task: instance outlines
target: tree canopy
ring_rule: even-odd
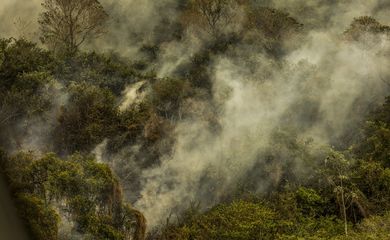
[[[45,0],[42,4],[44,11],[40,16],[39,22],[41,31],[42,32],[41,41],[54,50],[63,52],[67,54],[74,54],[83,43],[90,37],[97,37],[104,32],[104,25],[108,18],[108,14],[107,14],[98,0]]]

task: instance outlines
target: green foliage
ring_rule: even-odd
[[[54,88],[54,82],[49,74],[45,72],[33,72],[29,73],[23,73],[19,75],[16,78],[12,86],[8,91],[4,91],[0,93],[0,102],[2,110],[0,112],[0,121],[2,125],[6,125],[21,118],[26,117],[38,116],[48,110],[52,105],[52,100]]]
[[[145,77],[137,71],[129,60],[121,57],[114,53],[101,54],[94,52],[82,52],[71,58],[64,59],[56,68],[55,75],[62,79],[67,84],[75,81],[88,83],[101,88],[106,88],[112,91],[116,95],[120,95],[124,89],[126,85],[132,83],[141,78],[141,79]]]
[[[18,138],[19,133],[17,127],[21,123],[20,120],[35,117],[39,117],[46,111],[51,108],[53,96],[55,93],[56,83],[51,76],[54,61],[50,53],[39,48],[33,43],[24,40],[0,39],[0,110],[0,130],[2,133],[0,136],[2,146],[8,148],[12,138]]]
[[[203,214],[196,214],[186,220],[183,225],[176,226],[174,225],[166,225],[161,234],[157,239],[237,239],[328,239],[340,235],[343,231],[343,226],[341,222],[333,217],[322,217],[316,218],[297,215],[286,217],[287,212],[273,209],[262,203],[239,200],[228,204],[220,204]],[[294,209],[287,209],[284,211],[294,211]]]
[[[357,144],[352,148],[357,158],[365,159],[371,161],[378,161],[382,163],[385,167],[390,167],[390,101],[390,97],[387,97],[385,102],[382,107],[378,108],[373,114],[371,114],[363,129],[362,134]]]
[[[389,209],[390,205],[390,193],[388,190],[390,187],[390,169],[383,167],[380,162],[360,161],[356,172],[354,177],[358,185],[361,190],[366,196],[370,203],[370,209],[375,212],[380,213]]]
[[[272,197],[267,199],[267,200],[278,214],[278,218],[276,222],[278,225],[278,232],[277,239],[329,239],[332,237],[343,233],[343,224],[337,217],[332,214],[332,206],[327,198],[328,196],[321,195],[313,189],[304,187],[300,187],[296,190],[286,187],[283,191],[275,192]]]
[[[297,203],[298,207],[302,213],[304,215],[317,217],[322,215],[322,210],[324,206],[324,199],[313,189],[311,189],[303,187],[299,187],[296,193]]]
[[[46,100],[45,96],[41,96],[45,87],[51,82],[50,77],[50,72],[52,68],[53,59],[51,58],[50,53],[43,50],[37,47],[36,44],[22,40],[0,39],[0,57],[1,55],[0,74],[1,83],[0,90],[0,103],[3,108],[16,108],[14,111],[20,114],[28,111],[36,105],[39,107],[41,102]]]
[[[43,200],[33,195],[27,194],[18,194],[15,198],[15,202],[17,206],[20,217],[25,222],[27,227],[31,234],[32,239],[37,240],[41,240],[45,239],[50,240],[56,240],[57,238],[58,229],[57,225],[59,221],[59,217],[55,210],[47,206]]]
[[[137,225],[130,225],[123,227],[126,222],[138,223],[142,217],[135,217],[136,211],[123,203],[121,190],[118,182],[107,165],[98,163],[92,158],[77,154],[63,160],[52,154],[48,154],[36,159],[31,153],[21,153],[4,161],[4,169],[17,203],[17,207],[22,217],[35,239],[57,239],[59,215],[65,215],[76,225],[74,230],[87,235],[92,239],[124,239],[125,234],[130,236],[137,227],[144,229],[144,220]]]
[[[21,39],[17,40],[11,39],[0,39],[0,73],[1,85],[0,89],[3,91],[3,89],[10,89],[14,82],[20,74],[24,73],[37,72],[44,72],[52,70],[55,62],[52,57],[50,52],[44,50],[40,48],[34,43]]]
[[[119,121],[117,127],[116,134],[110,140],[107,145],[107,149],[111,152],[116,152],[120,150],[125,146],[131,144],[135,144],[137,140],[142,139],[145,135],[145,129],[147,125],[150,121],[153,111],[152,107],[149,103],[145,102],[141,102],[141,103],[130,106],[127,110],[120,113],[119,116]]]
[[[184,97],[188,96],[190,89],[189,83],[184,80],[175,79],[171,78],[166,78],[164,79],[159,79],[153,84],[152,88],[151,99],[152,105],[156,108],[158,113],[167,118],[180,114],[180,109],[181,102]]]
[[[334,217],[321,217],[319,218],[303,218],[296,222],[294,221],[290,222],[286,222],[286,225],[291,227],[290,231],[285,233],[280,233],[276,239],[313,239],[311,240],[318,239],[331,239],[338,236],[342,235],[343,231],[343,226],[342,222],[338,219]]]
[[[197,224],[201,230],[201,235],[208,236],[204,239],[269,239],[273,237],[275,233],[275,229],[273,221],[275,218],[275,213],[270,209],[259,204],[245,202],[243,201],[238,201],[228,205],[221,205],[212,210],[207,214],[201,217],[201,220]]]
[[[353,231],[348,239],[361,240],[382,240],[389,239],[390,237],[390,213],[387,212],[384,216],[373,216],[366,219],[361,222],[363,223],[358,224],[354,232]]]
[[[222,204],[217,206],[204,214],[194,218],[189,224],[176,228],[168,229],[169,231],[163,233],[163,239],[236,239],[274,239],[276,232],[276,226],[275,222],[276,217],[276,213],[269,208],[263,205],[250,202],[241,201],[237,201],[230,204]]]
[[[113,133],[118,120],[117,110],[115,106],[115,99],[110,91],[91,85],[84,83],[75,83],[69,86],[69,98],[66,106],[62,108],[58,118],[58,125],[54,130],[53,134],[56,151],[62,153],[73,153],[77,151],[90,151],[95,146],[101,142],[107,137],[111,136]]]

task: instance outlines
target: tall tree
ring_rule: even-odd
[[[196,0],[195,3],[198,8],[198,10],[206,20],[208,24],[210,29],[212,32],[216,32],[218,29],[218,25],[222,20],[222,19],[226,14],[226,9],[228,4],[228,0],[212,0],[214,1],[206,0]]]
[[[340,212],[342,216],[344,223],[344,230],[346,237],[348,234],[348,226],[347,213],[348,209],[352,210],[356,208],[363,217],[367,217],[368,215],[366,198],[355,183],[353,177],[354,171],[351,161],[345,157],[342,153],[332,150],[326,159],[324,167],[320,171],[327,180],[328,184],[333,188],[334,195],[335,193],[336,202],[340,208]]]
[[[104,33],[105,23],[108,19],[108,15],[98,0],[45,0],[42,4],[44,10],[39,19],[40,28],[42,33],[41,40],[42,42],[57,51],[62,51],[67,54],[72,54],[76,53],[80,45],[84,43],[87,38],[92,36],[96,37]]]

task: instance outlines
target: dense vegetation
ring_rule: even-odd
[[[209,69],[218,57],[229,57],[247,66],[250,72],[256,72],[252,60],[239,53],[238,48],[253,49],[271,61],[266,62],[282,72],[283,58],[291,49],[296,48],[305,33],[305,26],[284,11],[245,1],[179,1],[177,17],[160,24],[167,25],[171,32],[159,33],[156,25],[156,38],[140,47],[138,56],[127,57],[114,52],[84,51],[82,45],[87,35],[71,40],[65,31],[60,31],[64,36],[56,37],[55,26],[62,19],[53,19],[61,13],[50,13],[53,4],[68,2],[49,0],[39,22],[44,30],[44,46],[25,39],[1,38],[0,44],[0,170],[7,181],[17,209],[32,239],[208,239],[390,239],[390,80],[384,78],[383,90],[388,98],[374,99],[364,106],[359,100],[352,104],[353,112],[360,117],[351,119],[337,136],[332,136],[327,144],[318,144],[312,139],[306,139],[299,135],[321,117],[318,110],[320,104],[308,92],[314,89],[304,89],[298,101],[285,112],[269,137],[269,147],[257,151],[259,161],[213,203],[204,203],[201,198],[188,203],[186,210],[175,212],[146,233],[147,219],[129,203],[137,202],[142,190],[142,171],[162,165],[167,156],[171,156],[177,143],[177,128],[182,123],[201,120],[206,128],[216,135],[222,131],[220,116],[223,110],[214,93],[213,75]],[[205,41],[198,51],[176,67],[169,76],[160,77],[157,72],[167,43],[182,41],[189,30],[197,32]],[[358,17],[338,35],[347,44],[364,43],[367,51],[375,47],[381,37],[390,37],[390,27],[383,25],[371,17]],[[97,1],[92,1],[97,11],[86,27],[98,26],[90,34],[101,34],[107,15]],[[241,27],[236,29],[234,9],[239,9],[245,17]],[[264,70],[256,81],[267,86],[267,80],[272,74]],[[218,187],[218,182],[213,182],[213,187],[202,190],[202,194],[211,196]],[[258,191],[263,180],[267,178],[267,186]],[[90,1],[85,1],[85,5],[73,7],[84,9]]]

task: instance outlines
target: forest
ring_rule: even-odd
[[[386,0],[290,0],[2,0],[0,4],[0,173],[0,209],[5,220],[0,219],[0,240],[244,240],[283,239],[390,240],[390,2]]]

